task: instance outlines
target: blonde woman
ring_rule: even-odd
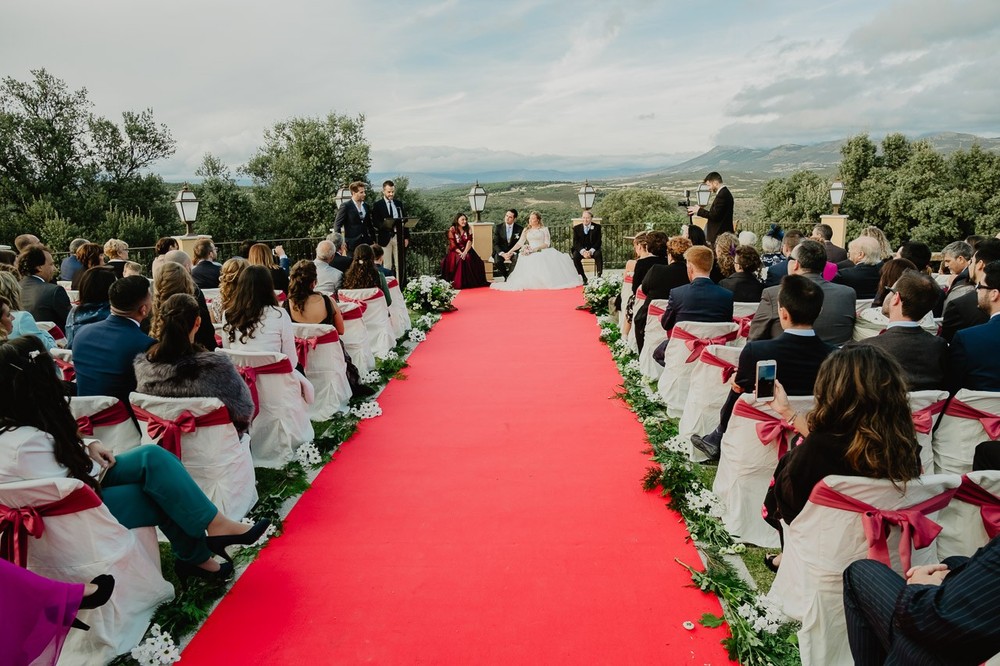
[[[241,257],[233,257],[225,262],[220,269],[218,297],[209,304],[210,312],[214,323],[224,323],[224,313],[227,306],[231,301],[239,277],[245,268],[250,265],[248,261]]]
[[[740,244],[738,237],[732,233],[726,232],[718,235],[714,246],[716,264],[723,279],[736,272],[735,263],[736,251]]]
[[[128,260],[128,254],[129,246],[126,242],[119,239],[112,238],[105,243],[103,249],[104,253],[107,258],[107,265],[113,268],[118,278],[123,278],[125,265]]]
[[[508,254],[520,253],[513,271],[504,283],[491,283],[491,288],[504,291],[514,291],[548,289],[564,289],[582,286],[582,278],[577,272],[571,258],[566,254],[552,248],[549,230],[543,225],[541,213],[533,210],[529,215],[528,225],[522,234],[520,239],[511,249]]]
[[[893,258],[895,253],[883,231],[877,227],[873,226],[863,227],[858,236],[865,236],[873,238],[878,241],[880,249],[880,259],[883,261]]]
[[[182,293],[194,296],[195,292],[195,284],[190,274],[184,266],[175,262],[166,261],[161,264],[154,280],[153,289],[153,302],[152,313],[150,317],[150,336],[158,340],[161,336],[163,304],[174,294]]]
[[[264,266],[269,270],[275,290],[287,292],[289,281],[288,273],[275,259],[275,254],[281,251],[278,256],[284,255],[281,246],[276,246],[274,254],[270,247],[264,243],[256,243],[250,247],[248,255],[249,264],[255,266]]]

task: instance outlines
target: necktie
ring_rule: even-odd
[[[511,237],[511,233],[512,227],[507,225],[506,230],[506,238],[508,242],[510,241]]]
[[[388,200],[388,208],[389,216],[394,219],[395,219],[396,215],[395,210],[392,200]]]

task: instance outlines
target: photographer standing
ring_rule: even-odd
[[[709,211],[699,206],[688,206],[688,215],[707,217],[708,221],[705,229],[708,246],[714,246],[715,240],[718,235],[725,232],[734,233],[733,215],[734,207],[733,195],[723,183],[722,176],[717,172],[711,172],[705,177],[704,182],[715,196]]]

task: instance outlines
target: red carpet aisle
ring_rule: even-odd
[[[729,664],[721,645],[724,629],[683,629],[683,622],[720,610],[715,599],[689,587],[689,574],[673,560],[699,563],[695,548],[684,544],[684,528],[658,495],[642,493],[639,481],[647,464],[640,424],[621,402],[609,399],[620,379],[590,314],[573,310],[581,301],[579,291],[498,293],[484,289],[461,293],[457,313],[446,315],[411,357],[406,381],[392,381],[379,399],[385,416],[365,422],[289,515],[284,536],[268,545],[183,653],[184,666],[235,664]]]

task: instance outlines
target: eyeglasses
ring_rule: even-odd
[[[996,290],[1000,289],[1000,288],[996,287],[991,287],[985,284],[977,284],[975,288],[977,291],[982,290]]]

